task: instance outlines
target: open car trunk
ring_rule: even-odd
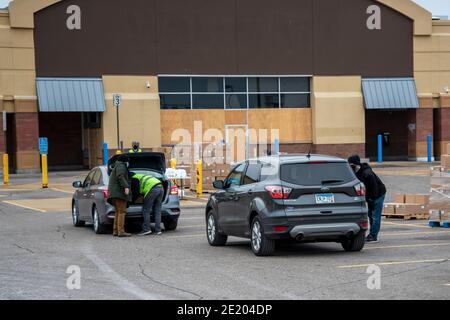
[[[133,197],[132,205],[143,205],[143,197],[139,193],[140,188],[138,179],[132,179],[132,176],[137,173],[153,176],[161,180],[164,188],[164,197],[163,204],[168,201],[170,186],[170,182],[165,178],[166,164],[165,156],[163,153],[151,152],[145,152],[141,153],[136,153],[126,154],[129,158],[129,167],[131,186],[131,190]],[[111,174],[112,167],[120,155],[114,155],[108,162],[108,174]]]

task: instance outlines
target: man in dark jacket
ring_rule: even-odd
[[[362,164],[359,155],[354,155],[349,158],[348,161],[355,173],[357,177],[366,187],[366,200],[368,204],[370,227],[370,233],[366,239],[366,242],[370,242],[374,243],[378,242],[378,234],[381,228],[381,220],[386,192],[386,187],[377,175],[373,171],[371,167],[366,163]]]
[[[113,166],[112,164],[112,170],[110,176],[108,189],[109,191],[108,202],[115,207],[115,215],[113,233],[114,236],[123,237],[129,237],[132,235],[125,232],[124,226],[125,224],[125,218],[127,206],[127,202],[131,201],[130,182],[128,167],[129,159],[128,155],[121,155]]]

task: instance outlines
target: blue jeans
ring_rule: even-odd
[[[155,220],[155,231],[160,233],[161,229],[160,225],[161,223],[161,211],[162,203],[164,195],[164,190],[161,185],[157,185],[148,193],[144,200],[143,211],[143,216],[144,220],[143,227],[143,232],[147,232],[151,230],[150,224],[151,222],[151,212],[153,212]]]
[[[379,232],[381,228],[381,221],[382,213],[384,206],[385,195],[375,200],[369,200],[367,201],[368,205],[368,213],[370,225],[370,235],[376,238],[377,238]]]

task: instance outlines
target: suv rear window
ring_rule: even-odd
[[[348,163],[309,163],[287,164],[281,165],[280,174],[281,180],[285,181],[289,183],[307,186],[313,186],[327,184],[347,183],[355,179],[355,176]]]

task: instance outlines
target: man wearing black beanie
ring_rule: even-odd
[[[381,220],[386,192],[386,188],[380,178],[375,174],[370,166],[366,163],[361,163],[361,159],[358,155],[354,155],[348,158],[348,162],[354,171],[357,177],[366,187],[366,200],[368,204],[368,213],[370,224],[370,232],[365,241],[369,243],[374,243],[378,242],[378,234],[381,228]]]

